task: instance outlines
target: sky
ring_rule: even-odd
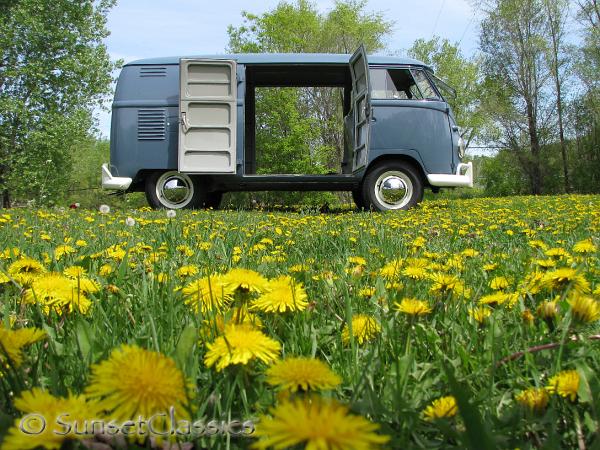
[[[185,0],[158,1],[154,0],[120,0],[108,15],[108,28],[111,33],[106,42],[112,60],[123,59],[125,63],[141,58],[163,56],[176,56],[225,53],[228,42],[227,26],[238,26],[242,24],[241,12],[246,11],[258,15],[274,8],[280,0],[225,0],[221,1]],[[382,12],[385,19],[394,23],[392,32],[386,40],[387,48],[379,54],[403,55],[417,38],[430,39],[434,34],[458,43],[466,56],[475,52],[478,41],[478,24],[468,0],[368,0],[366,10]],[[99,111],[97,113],[101,135],[108,137],[110,129],[110,111]],[[326,12],[334,7],[334,0],[313,0],[319,11]]]

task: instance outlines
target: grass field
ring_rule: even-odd
[[[328,214],[251,211],[178,211],[174,217],[166,211],[13,210],[0,213],[0,436],[5,437],[0,448],[71,448],[86,445],[101,448],[111,429],[97,437],[61,425],[62,434],[56,434],[57,415],[70,424],[94,420],[145,435],[114,439],[111,445],[147,448],[168,441],[195,442],[197,448],[284,448],[337,449],[406,448],[592,448],[600,445],[600,329],[600,196],[553,197],[428,201],[410,212],[375,214],[348,211]],[[155,415],[154,429],[170,435],[148,438],[150,424],[122,424]],[[169,407],[175,408],[178,434],[171,435]],[[40,413],[48,423],[44,431],[31,416]]]

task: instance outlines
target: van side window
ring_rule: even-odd
[[[398,99],[403,100],[440,99],[424,74],[420,70],[412,71],[408,69],[370,69],[370,75],[372,90],[372,99]]]

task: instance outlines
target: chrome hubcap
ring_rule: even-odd
[[[156,187],[156,194],[162,205],[167,208],[174,209],[184,208],[191,200],[194,194],[194,186],[191,178],[187,175],[174,171],[163,173],[158,179]]]
[[[413,185],[410,179],[405,173],[398,171],[388,171],[381,174],[378,178],[375,184],[375,196],[379,203],[388,209],[400,209],[408,204],[413,194]]]

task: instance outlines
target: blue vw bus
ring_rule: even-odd
[[[437,191],[441,187],[473,186],[472,163],[463,163],[464,145],[451,110],[443,95],[443,82],[435,77],[429,67],[416,60],[395,57],[367,56],[362,45],[353,55],[333,54],[241,54],[189,57],[152,58],[132,62],[124,66],[118,80],[113,104],[110,143],[110,164],[102,165],[102,188],[125,191],[145,191],[149,204],[156,208],[181,208],[218,207],[224,192],[274,190],[307,191],[351,191],[358,207],[376,210],[407,209],[421,202],[425,187]],[[258,174],[256,165],[256,89],[262,87],[337,87],[343,92],[344,150],[339,173],[322,175],[300,174]]]

